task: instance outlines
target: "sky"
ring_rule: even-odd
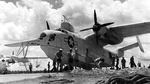
[[[79,30],[90,27],[93,25],[93,10],[95,9],[97,13],[98,20],[100,23],[111,22],[116,22],[112,25],[108,27],[128,24],[135,23],[146,22],[150,21],[150,0],[0,0],[0,53],[6,55],[10,55],[12,51],[16,52],[18,48],[11,48],[4,46],[4,44],[18,42],[34,39],[39,37],[40,33],[46,29],[46,25],[45,23],[46,19],[48,21],[51,28],[51,29],[55,29],[60,27],[61,20],[63,19],[62,15],[64,15],[70,18],[72,18],[68,21],[74,26],[75,30],[81,37],[85,37],[85,36],[90,34],[94,32],[88,31],[80,33],[79,34]],[[139,49],[139,48],[132,49],[125,52],[125,58],[128,59],[133,55],[136,58],[145,58],[150,59],[150,43],[149,45],[150,39],[150,34],[145,34],[147,35],[143,35],[139,36],[145,51],[145,53],[141,53]],[[42,50],[38,47],[30,47],[29,49],[28,56],[46,56]],[[137,42],[136,41],[135,37],[131,37],[129,38],[125,38],[123,43],[121,45],[128,45],[132,43]],[[110,48],[116,49],[116,47],[111,46],[113,47]],[[120,47],[120,45],[117,46],[118,49],[118,46]],[[148,62],[144,62],[145,64]]]

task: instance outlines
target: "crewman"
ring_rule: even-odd
[[[111,69],[114,69],[115,65],[115,57],[113,55],[112,60],[112,65]]]
[[[47,65],[48,69],[48,72],[50,72],[50,63],[49,61]]]
[[[57,59],[56,55],[55,58],[53,60],[53,67],[51,71],[54,72],[58,71],[57,70],[56,65]]]
[[[134,61],[134,57],[132,56],[130,59],[130,66],[131,68],[136,67],[136,65]]]
[[[73,58],[72,53],[72,49],[69,49],[71,50],[67,53],[68,59],[68,65],[69,63],[68,67],[69,65],[69,70],[72,70],[73,68]]]
[[[123,70],[126,66],[124,65],[126,65],[126,61],[124,57],[123,56],[121,61],[122,67]]]
[[[76,70],[77,65],[78,67],[79,57],[78,50],[79,49],[75,48],[74,61],[74,65]]]
[[[112,61],[112,65],[110,69],[114,69],[115,65],[115,55],[112,55],[109,51],[109,55]]]
[[[62,68],[62,61],[63,53],[62,49],[58,49],[60,50],[56,53],[57,61],[57,70],[60,70],[61,72]]]
[[[117,55],[116,62],[116,70],[119,70],[119,65],[118,67],[119,63],[119,57]]]
[[[85,57],[86,55],[85,60],[86,64],[87,63],[84,67],[87,69],[91,69],[91,66],[87,65],[93,62],[92,56],[91,58],[89,55],[89,50],[90,49],[86,48]],[[98,65],[99,68],[101,68],[101,65],[100,67],[101,63],[105,63],[101,60],[101,57],[100,60],[97,65]]]
[[[30,62],[29,67],[30,73],[32,73],[32,64]]]

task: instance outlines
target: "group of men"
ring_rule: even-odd
[[[63,55],[63,51],[64,50],[60,49],[59,50],[55,55],[55,57],[53,61],[53,67],[51,71],[53,72],[67,70],[73,70],[74,67],[75,69],[77,65],[78,67],[79,58],[78,60],[79,57],[78,50],[76,47],[73,53],[73,49],[70,49],[68,53],[67,51],[67,56],[68,60],[67,58],[68,62],[66,66],[64,66],[64,64],[62,62]],[[123,57],[122,56],[121,63],[121,68],[119,67],[119,57],[116,56],[116,58],[115,56],[112,62],[113,63],[111,69],[114,69],[115,66],[117,71],[118,70],[121,69],[122,67],[122,69],[126,68],[126,59]],[[136,65],[134,61],[134,57],[132,56],[130,59],[130,66],[131,68],[136,67]],[[47,67],[48,67],[47,71],[50,72],[50,62],[48,62]],[[29,69],[31,73],[32,71],[32,65],[30,62]],[[139,61],[137,65],[139,67],[141,67],[141,63]]]
[[[133,55],[130,59],[130,63],[129,63],[131,68],[139,66],[137,67],[141,67],[141,63],[139,61],[136,66],[134,59],[134,57]],[[119,59],[120,58],[116,57],[113,62],[113,67],[112,67],[114,70],[114,65],[118,71],[119,68],[120,70],[119,65]],[[126,59],[123,57],[122,56],[121,63],[121,67],[122,69],[126,68]],[[115,64],[115,62],[116,62],[116,63]]]
[[[78,59],[78,50],[79,49],[75,48],[75,52],[73,54],[73,49],[70,49],[68,53],[67,51],[68,65],[66,67],[62,67],[64,66],[62,62],[63,54],[63,50],[61,49],[60,48],[58,52],[57,52],[53,61],[53,67],[52,71],[62,71],[63,69],[72,70],[73,70],[73,67],[76,66],[77,66],[79,60]]]
[[[77,66],[79,60],[78,59],[78,50],[79,49],[75,48],[75,51],[73,55],[73,51],[71,48],[70,50],[67,54],[68,62],[67,69],[72,70],[74,66]],[[57,52],[53,61],[53,67],[52,71],[62,71],[63,69],[62,59],[63,55],[63,50],[61,49],[60,48],[58,52]],[[123,57],[122,56],[121,63],[121,68],[119,66],[119,57],[116,57],[113,62],[115,62],[113,64],[113,66],[114,64],[113,69],[114,67],[115,66],[117,70],[119,69],[123,68],[122,69],[126,68],[126,59]],[[134,59],[133,55],[130,59],[130,66],[131,68],[136,67],[136,65],[134,61]],[[141,67],[141,63],[139,61],[137,65],[139,66],[137,67]]]

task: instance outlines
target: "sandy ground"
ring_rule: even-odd
[[[48,74],[42,73],[39,73],[35,74],[17,74],[3,75],[3,78],[1,74],[0,79],[1,80],[0,83],[3,84],[67,84],[65,83],[70,84],[95,84],[97,80],[98,82],[99,78],[93,77],[79,76],[75,76],[70,73],[46,73]]]
[[[131,74],[139,73],[141,74],[150,75],[150,70],[148,69],[133,69],[117,70],[119,71],[113,70],[103,70],[95,69],[90,71],[82,70],[73,70],[72,72],[56,73],[44,73],[28,74],[12,74],[0,75],[0,84],[105,84],[110,77],[113,76],[118,75],[123,76],[127,76]]]
[[[27,79],[32,79],[46,75],[48,74],[42,73],[37,73],[35,74],[1,74],[0,77],[0,83],[5,83],[13,81],[17,81]]]

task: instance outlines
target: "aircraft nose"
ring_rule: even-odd
[[[42,32],[39,39],[42,40],[43,40],[44,37],[46,37],[46,33],[43,32],[43,34]]]

